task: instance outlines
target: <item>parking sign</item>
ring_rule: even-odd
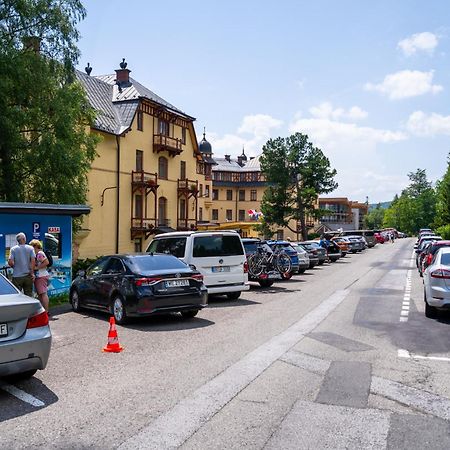
[[[40,222],[33,222],[32,225],[32,234],[34,239],[40,239]]]

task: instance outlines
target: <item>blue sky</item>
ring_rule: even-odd
[[[124,56],[133,77],[181,109],[197,118],[196,129],[199,140],[205,126],[215,154],[239,154],[244,146],[248,155],[257,155],[268,138],[288,135],[296,131],[307,133],[311,141],[322,149],[338,172],[339,189],[330,195],[347,196],[353,200],[376,202],[390,200],[408,184],[407,173],[424,167],[433,181],[443,176],[450,147],[450,9],[446,1],[352,1],[230,0],[219,2],[173,0],[169,2],[84,0],[89,15],[79,26],[82,36],[79,44],[82,54],[79,65],[80,70],[90,61],[94,75],[112,73]]]

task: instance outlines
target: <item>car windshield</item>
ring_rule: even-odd
[[[156,239],[152,241],[147,249],[147,252],[152,253],[164,253],[172,255],[178,258],[183,258],[185,253],[186,237],[174,237],[172,238],[168,238]]]
[[[0,295],[6,295],[13,294],[17,294],[17,292],[15,288],[2,276],[0,274]]]
[[[188,267],[180,260],[170,255],[135,255],[137,256],[128,257],[128,260],[132,267],[134,272],[149,272],[153,271],[176,270],[184,270]]]
[[[255,241],[249,241],[247,242],[243,242],[244,247],[246,252],[249,253],[255,253],[257,250],[257,242]]]
[[[209,257],[224,256],[243,255],[243,248],[241,242],[240,237],[236,235],[214,235],[212,236],[199,236],[194,238],[193,257]]]

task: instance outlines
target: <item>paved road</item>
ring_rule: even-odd
[[[405,239],[345,258],[333,264],[318,268],[267,289],[254,288],[237,301],[215,299],[197,318],[187,321],[175,316],[139,321],[118,329],[120,341],[126,350],[120,354],[102,354],[108,328],[107,317],[102,314],[61,312],[52,323],[54,342],[49,367],[30,381],[9,385],[0,381],[0,448],[176,448],[191,449],[256,448],[280,449],[363,448],[450,448],[450,316],[443,316],[436,320],[425,319],[423,312],[422,283],[411,263],[413,239]]]

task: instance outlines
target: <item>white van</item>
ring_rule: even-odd
[[[147,248],[147,252],[172,254],[189,265],[193,266],[204,276],[204,282],[209,294],[226,294],[229,299],[238,299],[242,291],[249,290],[248,273],[246,258],[242,242],[238,233],[233,231],[187,231],[185,232],[173,232],[156,235]]]

